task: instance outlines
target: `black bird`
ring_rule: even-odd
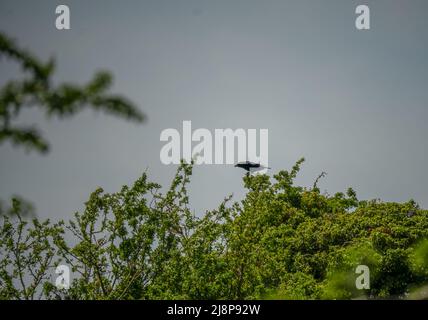
[[[246,162],[238,162],[235,166],[243,169],[247,171],[247,172],[254,171],[258,171],[264,169],[269,169],[271,168],[260,165],[260,163],[255,163],[248,161],[244,161]],[[254,170],[251,170],[252,169]]]

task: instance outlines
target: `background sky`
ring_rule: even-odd
[[[151,179],[168,186],[177,167],[160,164],[159,151],[164,144],[159,138],[161,131],[167,128],[181,129],[183,120],[191,120],[193,129],[200,128],[269,128],[269,164],[273,172],[290,168],[300,156],[307,159],[296,182],[309,187],[321,171],[329,173],[318,185],[331,194],[353,186],[361,199],[380,198],[387,201],[406,201],[413,198],[424,207],[428,207],[427,169],[428,147],[428,61],[428,0],[333,1],[199,0],[114,1],[110,0],[74,1],[0,0],[0,29],[45,60],[52,56],[58,61],[55,81],[88,82],[96,70],[108,69],[116,76],[113,91],[133,100],[149,118],[145,124],[139,125],[88,111],[68,120],[46,119],[37,109],[22,113],[22,124],[37,124],[51,144],[51,152],[44,156],[34,152],[28,154],[21,148],[14,148],[8,143],[0,144],[0,197],[4,200],[17,193],[35,204],[39,218],[68,219],[76,210],[80,210],[92,191],[101,186],[109,193],[135,181],[146,168]],[[190,201],[197,214],[216,207],[226,195],[233,193],[236,201],[245,194],[241,178],[244,172],[229,165],[203,165],[195,168],[190,187]],[[369,4],[371,11],[371,31],[358,31],[355,27],[355,7],[360,4]],[[71,31],[58,31],[55,27],[55,7],[60,4],[68,4],[71,11]],[[0,59],[0,85],[21,74],[16,64]]]

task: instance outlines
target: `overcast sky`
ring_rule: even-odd
[[[51,152],[45,156],[11,147],[9,143],[0,144],[0,198],[5,199],[17,193],[35,204],[39,217],[67,220],[99,185],[109,192],[118,191],[123,184],[131,184],[146,168],[152,180],[168,186],[176,169],[175,165],[165,166],[160,162],[159,151],[164,144],[159,138],[161,131],[167,128],[181,129],[183,120],[192,120],[192,128],[206,128],[213,131],[217,128],[269,129],[269,164],[273,171],[290,168],[303,155],[307,160],[297,182],[309,187],[321,171],[329,173],[320,183],[321,189],[332,193],[353,187],[362,199],[380,198],[387,201],[406,201],[411,198],[428,208],[427,166],[428,146],[428,61],[428,0],[329,1],[285,1],[218,0],[122,1],[101,0],[83,1],[34,1],[0,0],[0,29],[45,60],[54,55],[57,61],[56,81],[68,81],[83,84],[99,69],[108,69],[115,75],[114,92],[122,94],[135,102],[148,117],[146,124],[137,125],[104,115],[85,112],[72,119],[47,121],[41,113],[33,111],[22,114],[22,124],[37,124],[51,144]],[[241,178],[244,171],[229,165],[206,165],[195,168],[190,188],[191,202],[197,213],[216,207],[225,196],[233,192],[237,201],[245,193]],[[358,31],[355,27],[355,7],[360,4],[369,4],[371,11],[371,31]],[[71,8],[71,31],[55,30],[55,7],[65,3]],[[18,67],[9,61],[0,60],[0,85],[20,75]]]

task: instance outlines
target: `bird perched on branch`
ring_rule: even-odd
[[[255,173],[266,169],[272,169],[269,167],[264,166],[259,163],[249,162],[251,161],[246,161],[244,162],[238,162],[235,166],[243,169],[247,171],[247,174],[251,173]]]

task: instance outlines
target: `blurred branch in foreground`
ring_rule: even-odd
[[[42,153],[49,151],[48,141],[42,136],[37,128],[33,126],[18,126],[14,124],[23,108],[28,108],[36,106],[42,109],[48,116],[69,117],[86,108],[102,111],[131,121],[142,122],[146,116],[131,102],[122,96],[110,94],[108,90],[112,84],[112,75],[107,72],[97,72],[86,85],[80,86],[68,83],[63,83],[56,86],[52,85],[52,78],[55,68],[55,62],[52,58],[45,64],[31,53],[17,46],[15,42],[0,31],[0,59],[4,57],[16,62],[22,67],[25,77],[21,80],[11,80],[0,88],[0,144],[7,140],[11,141],[14,145],[23,146],[30,150],[36,150]]]

